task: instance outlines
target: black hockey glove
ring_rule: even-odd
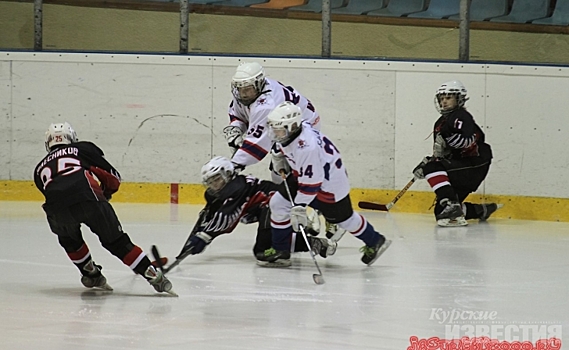
[[[184,248],[183,252],[187,251],[191,249],[190,255],[201,254],[205,249],[211,242],[213,238],[206,233],[202,232],[198,232],[190,238],[187,244]]]

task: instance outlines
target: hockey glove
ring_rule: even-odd
[[[416,179],[423,179],[425,178],[423,169],[426,164],[431,160],[431,157],[424,157],[422,161],[413,169],[413,173]]]
[[[231,151],[232,157],[238,149],[242,146],[244,140],[243,135],[243,131],[239,127],[230,125],[222,129],[227,143]]]
[[[297,205],[293,207],[292,207],[290,212],[291,220],[292,227],[294,232],[300,232],[300,224],[304,227],[306,227],[308,223],[308,219],[306,209],[306,207],[302,205]]]
[[[282,152],[273,146],[270,153],[272,158],[272,168],[276,173],[280,175],[281,175],[283,171],[286,177],[290,173],[291,169],[286,158]]]
[[[444,158],[450,154],[450,150],[447,149],[447,145],[445,140],[443,136],[441,134],[437,134],[433,146],[433,157],[438,158]]]
[[[184,247],[184,251],[191,250],[190,255],[193,255],[202,253],[208,245],[209,245],[213,238],[206,233],[202,232],[198,232],[193,236],[189,239],[188,244]]]

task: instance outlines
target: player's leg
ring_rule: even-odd
[[[100,288],[108,290],[113,290],[107,283],[106,277],[101,274],[102,267],[94,262],[92,258],[88,247],[83,239],[80,227],[80,223],[74,220],[67,207],[53,209],[49,209],[44,206],[48,223],[52,232],[57,235],[58,241],[60,245],[65,251],[70,259],[78,269],[82,276],[81,281],[84,286],[88,288]]]
[[[102,246],[119,259],[136,273],[145,278],[154,288],[158,292],[170,292],[172,288],[172,284],[162,273],[153,266],[147,256],[141,248],[133,243],[127,233],[122,230],[122,226],[112,206],[107,202],[86,202],[72,208],[72,212],[75,217],[83,222],[98,236]]]
[[[488,163],[479,165],[475,164],[474,166],[460,168],[448,171],[450,180],[454,187],[460,202],[463,203],[462,207],[466,220],[477,219],[484,221],[488,219],[499,207],[496,203],[479,204],[464,202],[470,193],[475,192],[486,177],[488,173],[490,164]]]
[[[291,265],[290,256],[293,233],[290,217],[291,204],[289,199],[283,196],[280,191],[274,194],[269,202],[270,210],[271,242],[271,247],[262,253],[257,255],[258,264],[262,266],[272,266],[285,267]]]
[[[361,248],[363,255],[361,260],[365,264],[370,265],[374,263],[379,257],[390,245],[391,241],[375,230],[373,226],[361,215],[353,211],[350,196],[348,195],[337,203],[326,203],[320,202],[319,206],[322,213],[327,220],[350,232],[352,236],[363,241],[366,245]]]
[[[464,167],[469,166],[469,164],[464,164],[460,161],[448,160],[444,159],[439,161],[433,161],[426,164],[423,169],[425,178],[435,193],[437,198],[434,210],[435,217],[439,226],[463,226],[467,225],[461,205],[455,190],[454,185],[450,178],[449,172],[454,170],[454,180],[462,180],[460,172],[455,170]]]

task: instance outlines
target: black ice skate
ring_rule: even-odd
[[[361,261],[365,264],[369,266],[371,265],[385,252],[392,242],[391,240],[387,240],[384,236],[381,236],[378,243],[372,247],[367,246],[363,246],[360,250],[363,254]]]
[[[485,221],[498,209],[504,206],[502,205],[504,204],[487,203],[489,204],[481,204],[480,207],[480,211],[481,209],[479,220],[481,221]],[[478,212],[478,207],[476,211]]]
[[[105,290],[112,291],[113,289],[109,284],[108,286],[105,276],[102,275],[101,271],[102,267],[95,264],[91,259],[83,268],[85,274],[81,278],[81,283],[87,288],[99,288]]]
[[[257,265],[265,267],[287,267],[291,266],[290,255],[290,251],[278,251],[273,248],[270,248],[256,255],[257,261]]]
[[[442,227],[446,227],[465,226],[468,224],[465,218],[462,210],[462,206],[459,202],[450,200],[445,198],[440,201],[441,206],[443,206],[442,212],[436,215],[437,224]]]
[[[309,236],[307,237],[313,252],[319,255],[323,258],[327,258],[327,257],[332,255],[336,252],[337,246],[337,242],[323,238],[311,237]]]

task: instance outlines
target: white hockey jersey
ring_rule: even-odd
[[[230,104],[228,112],[230,120],[230,125],[239,127],[246,135],[242,147],[233,155],[232,162],[247,166],[254,164],[262,160],[269,152],[274,142],[270,137],[267,122],[267,117],[272,110],[285,101],[293,102],[301,108],[303,112],[303,120],[309,123],[313,128],[320,129],[320,118],[314,107],[309,101],[290,86],[286,86],[275,80],[267,78],[264,91],[250,106],[245,106],[240,103],[234,98]]]
[[[343,164],[339,150],[333,144],[328,138],[317,130],[313,128],[307,123],[303,123],[303,129],[299,135],[289,144],[283,147],[279,142],[277,146],[285,156],[298,179],[298,190],[295,199],[295,204],[310,204],[316,198],[320,201],[326,203],[335,203],[346,197],[349,193],[350,189],[349,181],[346,169]]]

